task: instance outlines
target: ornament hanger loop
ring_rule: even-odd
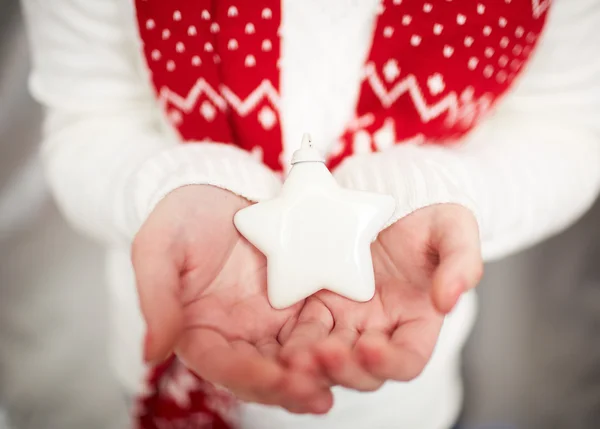
[[[313,145],[311,136],[307,132],[303,137],[300,149],[294,152],[291,162],[292,165],[302,162],[320,162],[324,163],[325,161],[323,157],[317,149]]]

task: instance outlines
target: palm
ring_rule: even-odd
[[[284,310],[274,310],[268,302],[266,292],[266,259],[232,228],[229,238],[219,240],[211,244],[210,249],[200,248],[191,249],[190,265],[183,277],[181,301],[184,309],[184,331],[189,332],[184,337],[195,343],[195,332],[207,330],[220,334],[229,342],[254,347],[266,357],[275,358],[279,345],[277,339],[279,331],[286,322],[297,315],[301,304]],[[184,350],[189,345],[183,344]]]
[[[274,310],[266,298],[266,259],[239,234],[232,223],[233,215],[249,203],[234,195],[211,187],[191,186],[175,191],[163,200],[140,231],[133,248],[133,258],[141,304],[149,330],[147,350],[147,359],[154,360],[175,350],[182,361],[206,380],[230,389],[241,399],[283,406],[295,412],[325,412],[331,405],[331,394],[327,386],[302,372],[286,369],[277,358],[280,347],[277,336],[283,327],[296,319],[302,304],[283,310]]]
[[[437,233],[440,207],[419,210],[396,223],[393,227],[383,232],[372,246],[372,252],[376,281],[376,292],[374,298],[366,303],[357,303],[324,290],[308,300],[311,304],[304,307],[299,317],[309,321],[298,335],[292,331],[282,353],[292,366],[312,371],[319,370],[329,378],[330,382],[361,390],[372,390],[378,388],[386,379],[409,380],[419,374],[430,357],[439,333],[443,319],[443,313],[451,309],[456,290],[449,290],[450,304],[435,305],[434,279],[450,270],[462,270],[462,265],[451,263],[440,270],[440,239],[431,235]],[[457,221],[455,226],[472,220],[467,212],[465,220]],[[477,255],[477,245],[474,252],[469,253]],[[451,211],[456,208],[445,209]]]

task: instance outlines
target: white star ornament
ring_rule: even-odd
[[[234,219],[235,226],[242,235],[267,257],[267,282],[268,298],[273,308],[281,310],[301,301],[324,288],[354,301],[368,302],[375,294],[375,282],[370,247],[372,242],[391,217],[395,208],[395,201],[391,196],[348,190],[340,187],[325,165],[324,160],[313,146],[309,136],[305,134],[300,151],[296,151],[292,160],[292,167],[279,196],[274,199],[253,205],[238,212]]]

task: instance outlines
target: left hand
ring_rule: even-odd
[[[283,327],[278,338],[283,345],[281,357],[291,367],[322,376],[332,384],[363,391],[377,390],[386,380],[409,381],[419,375],[431,357],[444,317],[455,305],[462,294],[477,285],[483,273],[477,222],[471,212],[462,206],[451,204],[439,204],[415,211],[382,232],[371,247],[376,281],[376,295],[367,303],[357,303],[327,291],[322,291],[307,299],[300,313]]]
[[[181,361],[206,381],[225,387],[242,400],[283,407],[295,413],[324,413],[330,408],[333,399],[328,385],[310,374],[285,367],[277,357],[280,348],[277,337],[282,327],[301,310],[302,302],[284,310],[275,310],[269,304],[266,294],[266,258],[241,236],[233,224],[234,214],[251,203],[231,192],[207,185],[192,185],[179,188],[167,195],[156,207],[138,232],[132,247],[132,255],[141,307],[147,324],[146,361],[157,364],[175,351]]]

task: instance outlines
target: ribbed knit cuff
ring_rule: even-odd
[[[430,158],[424,155],[422,147],[407,144],[398,146],[381,153],[354,156],[347,159],[334,171],[334,176],[340,185],[347,188],[391,195],[396,199],[396,209],[387,226],[391,225],[405,216],[419,209],[436,204],[449,203],[462,205],[472,212],[481,226],[480,218],[475,203],[469,196],[468,190],[461,189],[452,170],[441,163],[434,157]]]
[[[158,203],[170,192],[180,187],[188,185],[212,185],[232,192],[252,202],[256,202],[276,196],[281,187],[280,178],[270,169],[255,159],[247,152],[234,146],[215,143],[199,143],[197,144],[182,144],[160,153],[145,161],[131,179],[129,188],[132,201],[129,230],[134,235]]]

